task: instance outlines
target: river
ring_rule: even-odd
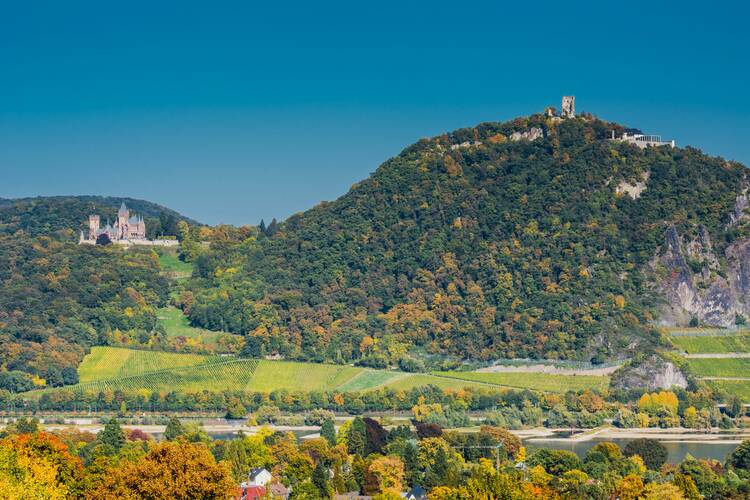
[[[716,459],[723,462],[728,454],[732,452],[738,447],[739,443],[728,441],[703,442],[697,441],[661,441],[668,450],[668,463],[678,463],[684,460],[685,456],[689,454],[696,458]],[[600,442],[606,441],[615,443],[623,449],[631,439],[621,438],[603,439],[595,438],[590,440],[540,439],[524,440],[524,445],[530,450],[541,448],[562,449],[575,452],[580,457],[584,457],[587,451]]]

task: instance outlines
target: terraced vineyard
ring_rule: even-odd
[[[79,367],[80,383],[65,390],[94,392],[141,389],[151,392],[187,391],[192,392],[205,390],[216,391],[227,390],[269,392],[279,390],[360,392],[386,387],[401,390],[430,385],[444,389],[459,390],[467,387],[482,388],[525,388],[534,390],[561,392],[586,388],[606,389],[609,377],[593,376],[565,376],[537,373],[487,373],[463,372],[409,373],[390,370],[378,370],[351,366],[282,361],[261,360],[148,351],[111,347],[95,347]],[[57,389],[48,389],[40,392],[49,392]]]
[[[201,355],[137,350],[125,348],[109,347],[93,347],[90,354],[85,357],[78,369],[79,378],[82,383],[111,378],[136,376],[167,368],[173,369],[196,365],[208,362],[211,358]]]
[[[563,375],[543,373],[515,372],[436,372],[440,376],[454,379],[471,381],[517,388],[530,389],[542,391],[563,393],[570,390],[575,391],[586,389],[606,390],[609,384],[609,377],[603,376],[581,375]]]
[[[671,338],[672,343],[678,348],[690,354],[699,354],[708,353],[713,354],[720,353],[743,352],[750,352],[750,335],[746,334],[723,335],[681,336],[675,336]]]
[[[701,358],[697,359],[687,359],[688,363],[693,372],[700,377],[716,377],[739,378],[748,378],[750,381],[750,358]]]
[[[123,390],[144,389],[151,392],[158,392],[163,393],[173,391],[197,392],[203,390],[249,390],[253,375],[258,365],[258,360],[250,359],[234,359],[227,361],[216,361],[190,366],[171,368],[135,375],[91,381],[73,386],[71,390],[93,392]]]
[[[704,329],[674,329],[669,331],[672,343],[680,350],[687,353],[685,360],[695,376],[703,380],[714,388],[739,396],[745,402],[750,402],[750,359],[746,353],[750,353],[750,332],[746,330]]]

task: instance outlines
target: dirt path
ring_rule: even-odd
[[[750,381],[750,378],[746,377],[732,377],[710,376],[708,377],[699,377],[700,380],[718,380],[739,381]]]

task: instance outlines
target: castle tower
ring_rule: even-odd
[[[96,240],[100,225],[100,217],[97,215],[89,215],[89,225],[88,240]]]
[[[564,118],[575,118],[575,96],[562,96],[561,116]]]
[[[118,211],[117,218],[117,239],[128,239],[128,229],[129,211],[123,201]]]

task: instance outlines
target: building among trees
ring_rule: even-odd
[[[146,224],[143,216],[137,215],[130,215],[130,211],[123,201],[117,213],[117,218],[112,226],[109,222],[103,227],[99,226],[101,221],[100,216],[95,214],[89,215],[88,222],[88,238],[85,238],[84,232],[81,231],[79,242],[81,244],[95,244],[103,239],[112,243],[126,245],[174,246],[178,244],[177,240],[170,240],[166,239],[158,240],[148,240],[146,237]]]

